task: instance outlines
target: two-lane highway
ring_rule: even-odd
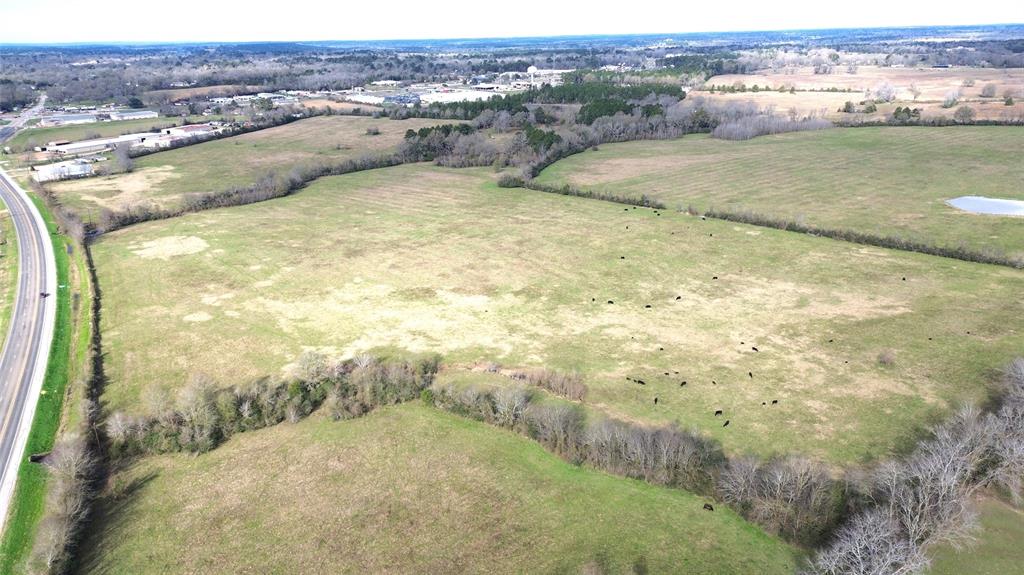
[[[53,248],[45,222],[25,192],[0,168],[0,197],[10,212],[19,246],[18,281],[9,329],[0,352],[0,532],[6,520],[19,466],[29,456],[25,452],[29,431],[43,384],[54,328],[56,309],[56,268]]]

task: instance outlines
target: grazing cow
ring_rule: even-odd
[[[687,381],[683,381],[680,383],[680,387],[687,385]]]
[[[767,402],[762,402],[762,406],[766,406],[767,404]]]
[[[629,376],[625,376],[625,379],[628,381],[632,381],[632,378]]]
[[[655,397],[654,400],[654,404],[657,405],[658,403],[658,397]]]
[[[713,237],[713,233],[709,233],[709,237]]]
[[[757,352],[759,351],[757,347],[756,346],[752,346],[751,348],[753,351]]]
[[[592,302],[595,302],[596,300],[596,298],[592,298]]]
[[[678,301],[679,300],[681,300],[681,296],[677,296],[675,299]]]
[[[708,503],[704,503],[703,505],[703,509],[709,511],[714,511],[714,507],[710,504]]]
[[[608,300],[607,302],[608,304],[612,304],[614,303],[613,300]]]
[[[713,276],[712,278],[713,280],[717,280],[718,278],[718,276]]]
[[[652,308],[652,305],[648,304],[646,306],[645,304],[645,309],[649,309]]]
[[[660,352],[661,351],[664,351],[664,347],[659,347]]]
[[[752,372],[748,372],[748,376],[752,379],[753,377]]]
[[[716,410],[714,413],[715,418],[716,417],[724,415],[723,414],[723,410]]]
[[[928,341],[932,341],[932,337],[928,337]]]
[[[670,375],[670,373],[668,372],[664,372],[665,377],[666,376]]]
[[[726,420],[723,425],[723,427],[727,427],[730,423],[730,420]]]
[[[902,277],[902,281],[906,281],[906,277]]]
[[[774,398],[771,402],[772,405],[777,405],[779,400],[775,399]]]
[[[624,260],[625,258],[625,256],[620,256],[620,260]]]
[[[641,385],[646,385],[646,383],[642,380],[637,379],[636,382],[637,383]]]

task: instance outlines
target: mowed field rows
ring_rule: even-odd
[[[800,552],[748,524],[728,508],[703,511],[703,499],[680,491],[615,477],[566,463],[526,438],[416,403],[376,411],[358,420],[335,422],[316,416],[296,424],[242,434],[208,454],[147,457],[113,478],[111,488],[101,500],[96,533],[84,545],[80,573],[579,573],[584,565],[600,566],[607,573],[626,573],[636,564],[645,564],[652,573],[791,574]]]
[[[675,208],[692,205],[700,209],[747,210],[829,228],[841,228],[882,235],[893,235],[946,246],[965,245],[977,250],[993,250],[1024,257],[1024,219],[970,214],[946,205],[946,201],[966,194],[1024,201],[1024,130],[1017,127],[907,127],[899,128],[851,128],[765,136],[746,141],[724,141],[697,134],[676,140],[611,144],[561,160],[543,171],[537,181],[557,185],[566,183],[622,195],[654,197]]]
[[[296,165],[326,161],[336,161],[391,149],[401,142],[406,131],[439,124],[440,120],[424,119],[393,120],[348,116],[318,116],[276,127],[141,157],[136,161],[133,173],[63,182],[51,186],[64,204],[79,211],[88,222],[95,217],[99,208],[118,210],[146,204],[167,208],[174,208],[185,194],[197,192],[219,192],[233,187],[253,184],[261,177],[275,171],[285,173]],[[376,136],[366,133],[371,128],[380,131]]]
[[[143,411],[152,388],[177,389],[194,373],[206,373],[225,385],[283,374],[305,349],[346,356],[365,351],[438,352],[455,368],[494,360],[508,367],[542,366],[581,372],[591,389],[588,404],[617,416],[653,422],[678,421],[709,433],[730,450],[766,454],[800,451],[841,463],[884,455],[914,440],[922,428],[962,401],[985,398],[991,373],[1023,349],[1024,273],[1011,269],[873,248],[790,233],[524,190],[497,188],[488,169],[449,170],[421,163],[321,179],[288,198],[136,225],[105,236],[93,247],[104,303],[102,326],[109,379],[104,398],[111,410]],[[730,426],[712,414],[722,408]],[[881,365],[880,353],[894,359]]]

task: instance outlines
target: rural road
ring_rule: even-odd
[[[40,293],[56,294],[56,267],[52,243],[44,220],[25,192],[0,168],[0,198],[10,212],[19,247],[19,274],[9,328],[0,353],[0,532],[6,520],[20,463],[28,456],[24,453],[30,428],[42,387],[54,330],[56,299],[54,295],[43,298]],[[0,145],[10,135],[0,133]]]

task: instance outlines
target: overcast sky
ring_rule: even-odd
[[[991,0],[981,3],[941,0],[777,0],[759,0],[635,2],[540,0],[506,0],[495,2],[461,0],[377,1],[353,0],[273,0],[172,0],[168,2],[146,2],[138,0],[0,0],[0,43],[106,42],[340,40],[447,38],[765,30],[809,28],[1024,23],[1024,0]]]

